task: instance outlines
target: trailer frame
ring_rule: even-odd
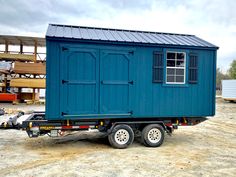
[[[192,117],[184,118],[186,117],[166,118],[159,118],[161,117],[153,118],[116,118],[118,119],[110,118],[103,118],[105,119],[97,118],[83,119],[79,118],[70,120],[71,119],[63,120],[46,120],[44,112],[36,112],[29,116],[26,120],[22,122],[21,128],[26,131],[30,138],[41,136],[46,134],[51,137],[55,137],[62,136],[64,131],[84,131],[92,129],[96,129],[101,132],[105,132],[109,137],[113,133],[115,128],[122,125],[130,127],[134,132],[138,131],[142,132],[147,125],[160,125],[165,132],[170,136],[174,130],[178,128],[178,126],[188,126],[195,125],[206,120],[206,117]],[[115,148],[121,148],[119,147],[115,146]],[[122,148],[126,148],[128,146],[122,147]]]

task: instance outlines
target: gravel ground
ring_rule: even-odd
[[[0,176],[76,176],[123,177],[134,176],[132,177],[151,176],[226,176],[235,176],[236,170],[236,103],[229,103],[218,99],[216,116],[194,127],[181,127],[170,136],[166,136],[165,140],[162,146],[158,148],[148,148],[141,145],[139,138],[136,138],[134,144],[127,149],[121,150],[111,148],[102,134],[94,132],[86,132],[72,133],[65,137],[53,139],[46,136],[33,139],[29,139],[24,131],[12,130],[0,130]],[[17,108],[26,110],[27,109],[43,110],[44,106],[26,106],[16,105]],[[7,117],[0,116],[0,122]],[[1,104],[0,107],[7,106]]]

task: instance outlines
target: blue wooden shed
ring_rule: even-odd
[[[50,24],[47,31],[46,38],[47,53],[46,108],[46,118],[50,120],[102,118],[151,118],[194,117],[213,116],[215,113],[215,91],[216,69],[216,52],[218,47],[193,35],[163,33],[142,31],[73,26]]]

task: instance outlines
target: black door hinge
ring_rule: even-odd
[[[68,51],[68,48],[64,47],[62,47],[62,51]]]
[[[134,84],[134,81],[129,81],[128,83],[132,85]]]
[[[64,80],[62,80],[62,84],[68,83],[68,81]]]

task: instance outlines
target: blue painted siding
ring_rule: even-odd
[[[212,49],[194,48],[177,47],[169,46],[164,47],[156,46],[122,45],[93,43],[87,44],[70,41],[47,39],[47,66],[46,115],[47,119],[66,119],[96,117],[104,118],[111,117],[184,117],[210,116],[215,114],[215,90],[216,50]],[[166,51],[181,51],[186,52],[186,83],[183,85],[175,85],[163,83],[152,83],[153,51],[163,51],[166,64]],[[188,84],[188,53],[193,52],[198,53],[198,84]],[[61,82],[62,79],[69,79],[72,83],[64,85]],[[70,49],[63,53],[61,49],[62,45]],[[64,116],[61,115],[62,112],[70,114]],[[133,81],[133,85],[127,82]]]
[[[47,55],[46,74],[46,115],[48,119],[53,119],[60,118],[60,109],[59,111],[61,101],[60,98],[60,91],[59,93],[60,85],[60,63],[59,48],[58,44],[56,44],[50,41],[46,41],[46,46],[47,46],[46,50]]]

